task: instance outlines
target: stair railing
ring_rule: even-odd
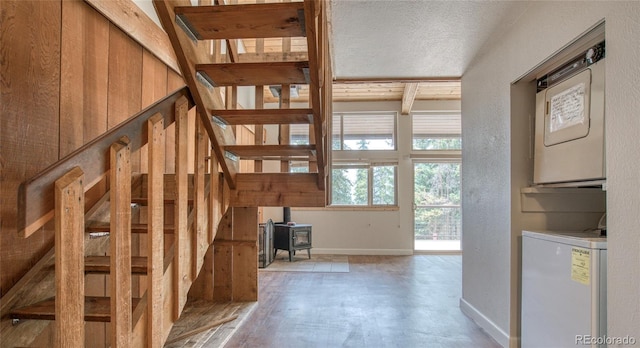
[[[186,86],[176,91],[54,164],[20,186],[18,206],[20,234],[27,237],[39,229],[51,218],[55,218],[55,259],[56,265],[55,344],[59,347],[84,347],[84,319],[85,313],[84,282],[84,193],[109,174],[110,228],[110,293],[111,347],[149,346],[158,348],[166,341],[171,327],[184,308],[188,291],[203,265],[204,255],[214,238],[218,222],[222,216],[220,207],[218,165],[214,156],[208,157],[208,139],[203,126],[197,117],[195,134],[187,134],[188,112],[194,105],[189,91]],[[132,315],[131,258],[131,153],[148,143],[147,226],[147,273],[146,292],[140,301],[147,309],[136,308]],[[174,246],[165,252],[164,240],[165,176],[165,128],[176,123],[176,150]],[[187,148],[189,139],[195,139],[195,151],[193,183],[194,197],[193,210],[189,213],[188,153]],[[207,186],[207,172],[210,179]]]

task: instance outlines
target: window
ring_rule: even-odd
[[[396,150],[396,117],[395,113],[338,113],[333,115],[332,122],[332,150],[341,151],[346,151],[353,150],[357,151],[364,150]]]
[[[289,127],[289,144],[296,145],[309,145],[309,124],[290,124]]]
[[[397,165],[392,163],[372,164],[361,162],[355,162],[353,163],[342,163],[338,164],[334,163],[332,167],[332,200],[331,204],[339,206],[387,206],[396,205],[396,199]]]
[[[381,113],[372,113],[335,113],[332,118],[332,134],[331,205],[338,206],[359,206],[363,207],[384,206],[397,206],[397,134],[396,113],[391,112]]]
[[[412,146],[413,150],[460,150],[462,146],[461,139],[461,118],[459,112],[428,112],[423,113],[412,113],[412,131],[413,137]]]

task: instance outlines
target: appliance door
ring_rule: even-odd
[[[523,236],[522,278],[521,346],[525,348],[536,347],[546,348],[557,347],[575,347],[577,340],[584,336],[599,337],[599,307],[598,300],[600,255],[598,250],[582,248],[572,245]]]
[[[605,179],[604,150],[604,80],[605,60],[601,60],[579,73],[558,84],[540,92],[536,96],[534,176],[534,184],[548,183],[573,182]]]
[[[306,227],[304,228],[300,228],[294,229],[294,238],[293,242],[295,247],[307,246],[311,245],[311,228]]]

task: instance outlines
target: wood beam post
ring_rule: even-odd
[[[205,221],[205,215],[207,208],[205,205],[205,172],[206,168],[205,161],[208,140],[204,126],[200,117],[196,118],[195,141],[194,189],[195,201],[194,207],[195,219],[193,228],[192,243],[192,279],[196,279],[204,261],[204,255],[208,248],[208,238],[207,227]]]
[[[84,321],[84,187],[84,172],[77,166],[55,182],[55,275],[56,293],[55,312],[56,316],[55,325],[55,346],[59,348],[74,347],[83,347],[85,338]]]
[[[175,306],[173,315],[175,320],[178,319],[187,299],[186,288],[187,290],[190,281],[189,262],[188,254],[190,247],[188,237],[188,136],[188,109],[186,103],[176,103],[175,121],[175,144],[176,148],[175,153],[175,168],[176,192],[174,206],[175,245],[174,268],[174,292]]]
[[[413,105],[418,88],[418,83],[405,83],[404,93],[403,94],[401,111],[402,115],[409,115]]]

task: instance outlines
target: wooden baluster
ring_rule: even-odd
[[[264,86],[256,86],[255,91],[255,109],[264,109]],[[254,145],[264,145],[264,125],[254,125]],[[263,164],[262,160],[254,160],[254,172],[263,172]]]
[[[290,109],[290,84],[284,84],[281,89],[280,98],[280,109]],[[279,142],[281,145],[290,144],[290,124],[282,124],[279,129],[280,133],[280,137]],[[281,167],[280,172],[289,172],[290,164],[288,160],[282,160],[281,163]]]
[[[110,152],[110,244],[111,314],[111,347],[131,347],[132,330],[131,249],[131,168],[129,138],[123,137],[117,142],[111,145]]]
[[[210,167],[209,171],[210,177],[209,206],[209,217],[208,221],[209,225],[208,234],[208,244],[212,244],[214,240],[217,230],[219,221],[222,213],[220,212],[221,198],[220,196],[221,192],[219,188],[220,182],[220,178],[217,159],[214,152],[211,149],[210,154]],[[211,148],[211,142],[209,147]]]
[[[55,313],[56,317],[55,324],[55,345],[60,348],[84,346],[84,208],[84,174],[80,167],[76,167],[55,182],[55,276],[56,290]]]
[[[189,275],[188,254],[190,247],[188,239],[188,138],[188,103],[186,98],[181,98],[176,102],[175,121],[175,143],[176,149],[175,153],[176,159],[175,169],[176,191],[174,206],[175,211],[174,218],[175,232],[174,281],[174,297],[175,303],[174,314],[174,320],[178,319],[187,299],[187,291],[190,279]]]
[[[195,200],[194,204],[195,224],[192,237],[192,278],[195,280],[204,262],[204,255],[207,250],[208,244],[208,233],[206,233],[205,215],[206,211],[204,191],[205,191],[205,158],[207,149],[208,139],[201,117],[197,117],[196,121],[195,138],[194,195]]]
[[[164,203],[165,137],[164,122],[161,114],[156,114],[147,122],[148,146],[148,213],[147,258],[148,262],[147,279],[147,347],[159,347],[163,345],[164,334],[163,329],[164,325],[163,316],[164,290],[163,280],[164,244]]]

